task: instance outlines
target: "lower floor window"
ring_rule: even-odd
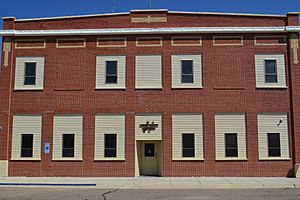
[[[33,155],[33,134],[22,134],[21,149],[21,157],[32,157]]]
[[[268,133],[268,153],[269,157],[279,157],[281,156],[280,143],[280,133]]]
[[[194,134],[192,133],[185,133],[183,134],[182,135],[182,157],[195,157],[195,145]]]
[[[75,135],[73,134],[63,134],[63,142],[62,157],[74,157],[74,141]]]
[[[238,150],[237,137],[237,133],[225,133],[225,156],[228,157],[238,157]]]
[[[105,147],[104,156],[107,157],[117,157],[117,134],[105,134]]]

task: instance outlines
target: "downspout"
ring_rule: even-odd
[[[292,38],[290,34],[288,37],[289,40],[288,41],[287,47],[288,47],[287,51],[288,55],[288,63],[289,67],[288,71],[289,81],[289,93],[290,104],[291,128],[292,146],[292,156],[293,166],[293,170],[295,170],[296,158],[296,146],[295,129],[294,110],[293,90],[293,88],[292,65],[293,61],[291,60],[293,55],[292,56],[293,52],[291,50],[292,46],[291,45],[291,40]]]
[[[7,130],[7,151],[8,169],[8,176],[9,174],[10,165],[9,158],[9,149],[11,145],[9,141],[10,137],[10,133],[11,113],[11,106],[12,92],[12,88],[13,70],[13,61],[14,45],[14,41],[12,40],[11,54],[10,59],[10,64],[9,66],[11,67],[10,74],[9,92],[8,112]]]

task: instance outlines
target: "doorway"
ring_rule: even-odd
[[[138,160],[139,168],[139,173],[140,175],[149,176],[157,176],[161,175],[161,167],[160,162],[161,164],[161,158],[160,149],[161,141],[137,141]]]

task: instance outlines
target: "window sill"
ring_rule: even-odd
[[[230,158],[219,158],[215,160],[217,161],[248,161],[248,159],[246,158],[239,158],[234,157]]]
[[[266,86],[256,86],[257,89],[286,89],[289,87],[287,86],[270,86],[264,85]]]
[[[126,161],[126,159],[124,158],[95,158],[94,161]]]
[[[52,161],[83,161],[83,159],[81,158],[55,158],[57,159],[52,159]]]
[[[164,88],[162,87],[137,87],[134,89],[139,90],[161,90]]]
[[[14,91],[42,91],[45,89],[41,88],[15,88]]]
[[[95,90],[126,90],[126,87],[97,87],[99,88],[95,88]]]
[[[11,161],[41,161],[41,158],[29,158],[31,157],[27,158],[23,157],[25,158],[11,158]]]
[[[259,158],[259,161],[290,161],[291,159],[292,158],[288,158],[274,157],[268,157],[264,158]]]
[[[172,161],[204,161],[204,158],[173,158]]]
[[[171,88],[175,90],[184,89],[203,89],[203,87],[201,86],[175,86],[177,87],[173,87]]]

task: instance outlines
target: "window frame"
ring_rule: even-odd
[[[75,158],[75,140],[76,134],[72,133],[63,133],[62,136],[62,158]],[[64,147],[64,138],[65,140],[64,136],[66,135],[73,135],[73,148],[68,147]],[[66,156],[64,151],[66,150],[73,150],[72,153],[74,155],[70,156]]]
[[[105,133],[104,136],[104,158],[117,158],[118,155],[117,150],[117,142],[118,134],[116,133]],[[107,146],[107,141],[106,136],[108,136],[109,135],[114,135],[115,137],[115,147],[113,148],[109,147],[105,147]],[[107,155],[107,151],[111,151],[114,150],[114,156],[109,156]]]
[[[185,158],[195,158],[195,153],[196,155],[195,148],[195,133],[182,133],[181,135],[182,151],[182,157]],[[184,147],[184,136],[187,135],[193,135],[193,147]],[[186,150],[193,150],[192,156],[186,156],[185,152],[184,151]]]
[[[270,134],[268,131],[267,136],[267,141],[268,147],[267,145],[268,151],[268,157],[281,157],[282,154],[281,149],[280,133],[275,133],[271,132]],[[274,135],[278,136],[278,142],[279,146],[275,147],[270,147],[270,139],[269,137],[270,135]],[[280,155],[275,154],[277,155],[270,155],[270,150],[278,150],[279,154]]]
[[[34,86],[36,85],[37,71],[37,62],[33,61],[28,61],[24,62],[24,78],[23,85],[26,86]],[[34,64],[35,68],[34,75],[27,76],[26,74],[27,64]],[[34,84],[26,84],[26,78],[34,78]]]
[[[278,83],[278,73],[277,60],[275,59],[264,59],[264,80],[266,84],[274,84]],[[267,73],[266,70],[266,65],[267,67],[266,63],[269,61],[275,61],[275,73]],[[274,82],[268,82],[266,77],[268,76],[276,76],[276,81]]]
[[[224,136],[224,140],[225,154],[225,158],[238,158],[239,156],[238,141],[238,134],[236,133],[225,133]],[[235,142],[236,143],[236,147],[228,147],[227,144],[227,136],[232,136],[234,135],[236,139]],[[237,151],[233,153],[236,153],[233,155],[229,155],[229,152],[226,152],[231,150],[235,150]]]
[[[105,84],[118,84],[118,60],[106,60],[105,63]],[[116,74],[108,74],[107,71],[108,63],[109,63],[111,62],[116,63]],[[107,81],[107,77],[116,77],[116,82],[109,82]]]
[[[33,146],[34,138],[34,134],[30,133],[32,134],[21,134],[21,148],[20,157],[23,158],[33,158]],[[30,135],[31,137],[31,148],[28,147],[28,148],[23,147],[24,143],[23,136],[28,136]],[[26,151],[30,150],[31,151],[30,156],[24,155],[24,151],[23,153],[24,149]]]
[[[180,60],[181,64],[181,84],[194,84],[194,60],[190,59],[182,59]],[[192,64],[192,72],[191,74],[187,74],[183,73],[183,63],[185,62],[191,62]],[[183,82],[183,76],[192,76],[192,82]]]

